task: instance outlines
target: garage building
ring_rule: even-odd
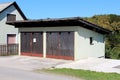
[[[99,26],[86,21],[79,17],[74,17],[70,18],[63,18],[53,19],[47,18],[49,19],[30,20],[16,21],[11,22],[7,22],[8,24],[13,25],[17,28],[19,28],[19,34],[20,40],[19,38],[20,44],[20,55],[34,56],[48,58],[66,59],[69,60],[77,60],[90,57],[104,57],[105,55],[105,35],[110,33],[110,31]]]

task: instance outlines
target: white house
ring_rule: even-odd
[[[105,55],[105,35],[110,33],[110,31],[99,26],[86,21],[79,17],[73,17],[71,18],[67,18],[49,19],[32,20],[14,21],[8,21],[7,23],[11,25],[13,25],[17,28],[19,28],[20,40],[19,40],[21,45],[20,46],[20,55],[35,56],[47,58],[53,58],[64,59],[73,60],[77,60],[90,57],[104,57]]]
[[[19,7],[16,3],[17,2],[10,2],[6,3],[1,3],[0,6],[0,45],[3,44],[1,45],[6,44],[17,44],[18,42],[18,28],[14,28],[14,26],[6,24],[7,21],[11,21],[22,20],[26,20],[26,17],[25,16]]]

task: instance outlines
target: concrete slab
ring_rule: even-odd
[[[56,68],[65,68],[80,69],[89,70],[103,72],[107,72],[110,73],[108,72],[120,73],[120,68],[118,68],[114,67],[117,66],[119,67],[120,63],[120,60],[107,59],[99,58],[87,58],[89,59],[85,59],[73,62],[59,65],[56,66]]]
[[[1,62],[0,66],[3,67],[12,68],[24,70],[31,70],[29,71],[36,69],[50,68],[61,64],[68,63],[72,62],[73,61],[63,60],[54,59],[44,58],[36,57],[22,56],[10,56],[6,57],[8,56],[2,56],[4,57],[0,57],[0,64]]]
[[[92,58],[84,59],[77,61],[63,60],[57,59],[41,58],[37,57],[21,56],[7,56],[9,57],[5,56],[6,57],[2,56],[4,57],[0,57],[0,67],[4,67],[9,68],[18,69],[31,71],[36,69],[51,68],[53,67],[58,68],[67,68],[80,69],[89,70],[103,72],[111,72],[120,73],[120,60],[105,59],[99,58]]]

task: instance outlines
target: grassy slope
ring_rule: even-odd
[[[114,73],[108,73],[98,72],[85,70],[81,70],[67,69],[48,69],[50,70],[45,70],[43,71],[49,72],[61,74],[68,75],[76,77],[81,78],[85,80],[120,80],[120,74]]]

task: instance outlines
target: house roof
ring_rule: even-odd
[[[6,2],[8,3],[4,3],[0,4],[0,13],[1,13],[11,6],[14,5],[21,15],[25,20],[27,20],[26,16],[24,14],[17,4],[16,2]]]
[[[15,27],[19,28],[23,28],[27,27],[31,28],[38,27],[59,27],[57,26],[61,27],[65,27],[72,26],[70,27],[79,26],[92,30],[102,34],[107,34],[111,32],[110,30],[106,29],[103,28],[99,26],[89,22],[85,20],[80,17],[72,17],[70,18],[54,18],[56,19],[50,18],[45,19],[33,20],[27,20],[21,21],[7,22],[7,23],[11,25],[15,25]]]

